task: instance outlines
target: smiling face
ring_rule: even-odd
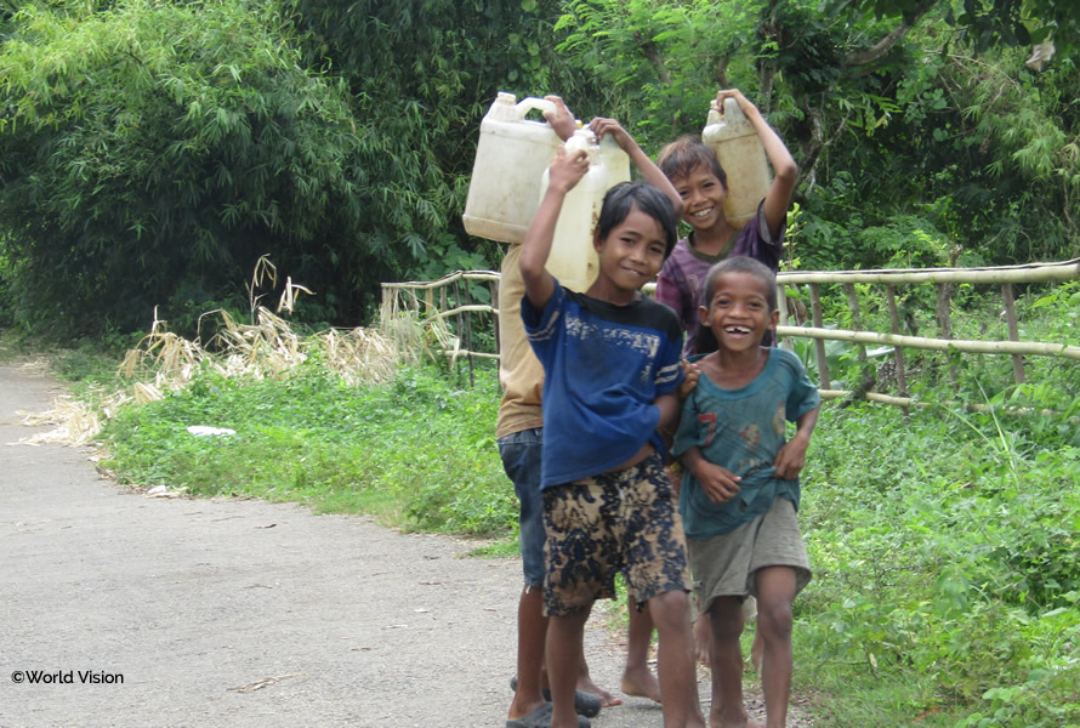
[[[681,217],[696,230],[707,230],[712,228],[720,219],[724,219],[723,205],[728,192],[719,178],[705,165],[696,165],[684,176],[673,177],[671,181],[685,204]]]
[[[604,239],[595,238],[594,243],[599,255],[599,278],[613,285],[616,290],[631,293],[638,291],[646,283],[654,279],[665,261],[667,247],[667,236],[660,222],[642,210],[635,202],[624,220],[612,228]]]
[[[766,331],[775,328],[779,320],[779,310],[769,310],[769,287],[766,281],[751,273],[731,271],[716,275],[711,300],[699,309],[702,325],[711,328],[721,350],[742,351],[759,347]]]

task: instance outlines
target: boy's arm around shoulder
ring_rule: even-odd
[[[550,254],[557,222],[566,195],[587,172],[589,163],[585,152],[579,152],[572,157],[560,147],[549,169],[549,185],[525,236],[519,264],[528,300],[534,308],[543,309],[551,298],[555,288],[555,279],[545,268]]]

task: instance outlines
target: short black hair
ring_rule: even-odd
[[[720,276],[729,273],[745,273],[755,276],[765,284],[767,304],[770,314],[778,309],[778,288],[775,272],[759,261],[746,256],[734,256],[719,262],[712,266],[706,275],[704,295],[701,304],[708,308],[715,293],[716,281]],[[695,348],[698,354],[712,353],[718,349],[718,343],[710,327],[702,325],[698,330],[695,340]],[[775,337],[767,331],[763,341],[763,345],[775,345]]]
[[[661,151],[658,157],[658,165],[663,173],[670,179],[678,177],[688,177],[693,170],[702,166],[716,176],[724,189],[728,189],[725,171],[720,163],[714,150],[702,142],[700,136],[690,135],[685,135],[665,146]]]
[[[715,290],[716,280],[722,275],[729,273],[744,273],[752,275],[765,284],[766,290],[766,296],[770,314],[778,309],[778,291],[775,273],[763,263],[747,256],[733,256],[717,263],[710,269],[706,277],[704,297],[701,304],[708,307],[712,300]]]
[[[599,240],[604,240],[612,230],[626,219],[635,203],[642,212],[658,221],[665,234],[666,240],[665,260],[671,253],[677,241],[677,218],[671,200],[658,189],[650,184],[639,182],[623,182],[613,187],[606,193],[596,227],[595,234]]]

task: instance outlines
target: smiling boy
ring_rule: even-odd
[[[545,371],[543,402],[545,437],[542,467],[545,543],[544,609],[550,619],[546,652],[553,704],[551,728],[570,728],[581,724],[572,706],[583,628],[595,599],[614,597],[614,576],[623,570],[636,603],[648,605],[660,633],[659,666],[665,724],[669,728],[705,725],[695,698],[688,602],[689,577],[685,543],[673,488],[665,470],[658,428],[674,422],[679,404],[681,328],[670,309],[643,296],[639,289],[656,275],[675,243],[678,197],[666,178],[614,120],[593,120],[593,130],[600,136],[611,133],[653,185],[624,183],[608,191],[592,238],[599,257],[598,278],[583,295],[567,290],[545,270],[563,200],[589,168],[584,152],[574,156],[561,151],[550,167],[549,185],[523,244],[520,266],[526,292],[521,311],[529,340]]]

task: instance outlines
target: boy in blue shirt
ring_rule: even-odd
[[[674,312],[640,294],[641,287],[656,275],[675,243],[679,198],[671,184],[616,121],[603,119],[592,122],[598,137],[610,132],[653,185],[625,183],[608,191],[592,240],[599,255],[598,277],[584,295],[567,290],[545,270],[564,197],[589,169],[585,154],[560,152],[550,167],[548,187],[522,247],[520,268],[526,292],[521,311],[529,340],[546,373],[543,396],[544,434],[542,481],[544,498],[545,554],[544,607],[549,619],[546,654],[553,705],[551,728],[571,728],[579,725],[573,702],[585,621],[596,598],[614,597],[614,575],[625,570],[629,589],[639,605],[647,604],[659,631],[659,671],[666,728],[705,727],[696,698],[687,592],[690,586],[684,537],[673,490],[663,462],[663,444],[657,431],[677,418],[682,330]]]

